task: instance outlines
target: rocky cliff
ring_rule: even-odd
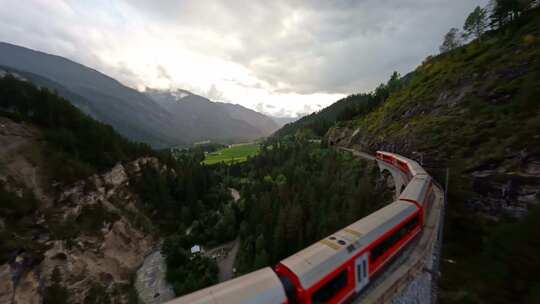
[[[141,165],[161,166],[156,158],[141,158],[126,164],[118,164],[108,172],[93,176],[69,186],[54,185],[45,175],[46,159],[35,151],[40,151],[41,139],[40,131],[28,125],[0,118],[0,191],[8,206],[0,207],[0,252],[0,303],[40,303],[44,302],[65,303],[128,303],[136,299],[132,286],[134,275],[146,256],[157,244],[153,228],[150,222],[141,210],[139,198],[132,191],[129,185],[130,178],[136,177],[141,171]]]

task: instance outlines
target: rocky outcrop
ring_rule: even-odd
[[[148,229],[148,225],[143,225],[131,219],[136,218],[140,221],[145,219],[150,222],[138,208],[140,204],[138,197],[130,188],[130,178],[140,175],[142,166],[149,165],[165,170],[155,158],[142,158],[127,164],[118,164],[105,174],[92,176],[60,191],[52,198],[52,207],[44,206],[34,215],[40,232],[34,239],[36,245],[41,245],[41,250],[38,256],[27,254],[22,247],[15,258],[0,267],[0,304],[31,303],[41,303],[43,298],[47,296],[47,291],[53,284],[53,272],[59,272],[60,281],[56,283],[67,292],[69,303],[84,303],[87,297],[109,300],[113,303],[128,303],[133,280],[136,270],[142,265],[145,258],[156,246],[158,241]]]
[[[10,119],[4,117],[0,117],[0,182],[13,192],[20,191],[22,187],[30,189],[37,198],[45,205],[51,204],[52,198],[42,180],[43,175],[39,166],[36,166],[36,159],[35,155],[38,149],[41,136],[40,132],[37,128],[25,123],[17,123]],[[25,154],[31,155],[28,157],[24,157]],[[9,178],[12,183],[7,183]]]
[[[13,303],[17,304],[21,303],[36,304],[40,304],[42,301],[42,297],[39,291],[40,285],[40,279],[38,274],[34,271],[28,271],[22,275],[15,288],[15,293],[13,299]]]
[[[516,219],[520,219],[526,216],[528,209],[532,206],[540,203],[540,162],[540,155],[528,155],[524,150],[521,153],[510,155],[502,161],[492,161],[486,162],[467,171],[471,177],[473,190],[477,195],[467,200],[466,205],[472,210],[487,217],[498,220],[502,217],[507,217]]]
[[[330,128],[326,135],[325,139],[328,145],[333,146],[349,147],[353,141],[353,137],[356,137],[361,130],[354,129],[350,126],[344,125],[346,126],[336,127]]]
[[[12,303],[15,292],[14,289],[15,289],[14,284],[12,277],[12,271],[10,265],[6,264],[0,266],[0,303]]]

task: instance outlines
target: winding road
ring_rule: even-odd
[[[216,256],[216,260],[219,270],[218,279],[220,283],[229,280],[233,278],[234,274],[234,267],[235,261],[240,245],[240,239],[235,239],[235,240],[218,246],[209,250],[204,254],[209,257]],[[240,199],[240,195],[239,191],[233,188],[229,188],[229,190],[234,202],[236,202]],[[225,256],[220,256],[221,252],[225,252]]]

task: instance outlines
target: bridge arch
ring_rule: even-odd
[[[395,191],[394,199],[398,199],[400,194],[405,188],[408,182],[407,176],[400,171],[395,170],[391,170],[391,168],[389,168],[389,165],[382,161],[377,160],[380,172],[383,175],[388,174],[392,175],[392,179],[394,183]]]

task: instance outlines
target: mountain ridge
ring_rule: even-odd
[[[210,135],[205,138],[195,137],[191,141],[210,140],[219,141],[220,138],[232,140],[236,134],[245,134],[237,137],[240,141],[253,139],[266,136],[278,129],[278,125],[265,115],[237,104],[218,102],[212,101],[202,96],[190,92],[186,90],[180,90],[172,91],[151,89],[147,88],[145,92],[146,95],[176,117],[187,123],[182,126],[185,128],[199,128],[204,130]],[[213,125],[209,125],[208,122],[213,122]],[[223,122],[227,122],[226,126]]]
[[[201,129],[189,121],[183,121],[187,117],[177,112],[170,112],[146,93],[130,88],[101,72],[66,58],[37,51],[7,43],[0,42],[0,65],[24,76],[39,85],[57,90],[59,94],[68,99],[73,99],[74,104],[96,119],[111,125],[122,134],[133,140],[148,143],[157,148],[163,148],[180,145],[187,145],[197,141],[210,139],[218,141],[233,142],[252,140],[269,135],[279,127],[262,114],[242,107],[239,111],[243,115],[222,115],[216,112],[233,113],[236,106],[232,105],[230,109],[218,103],[209,103],[206,110],[215,114],[212,120],[199,113]],[[204,97],[192,94],[199,97],[199,101],[212,102]],[[196,110],[184,107],[182,113]]]

